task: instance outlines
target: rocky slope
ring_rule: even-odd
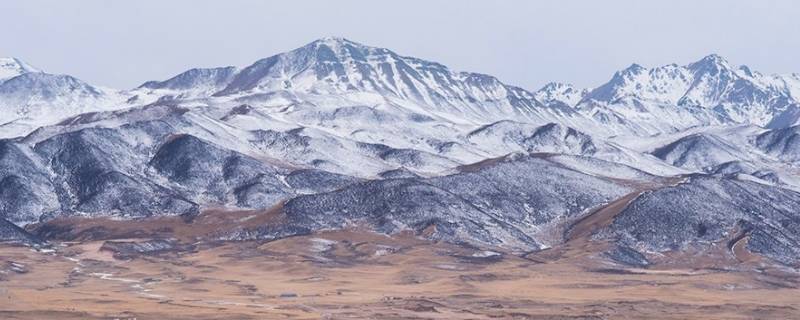
[[[68,75],[59,75],[46,73],[32,67],[17,59],[11,58],[0,58],[0,120],[0,138],[12,137],[29,132],[42,125],[54,124],[67,117],[83,113],[126,107],[124,103],[127,94],[110,89],[96,87],[81,80]]]
[[[751,70],[747,66],[734,67],[725,59],[717,55],[709,55],[696,62],[681,66],[674,64],[653,68],[648,68],[635,64],[615,74],[610,81],[587,93],[577,107],[585,114],[607,124],[616,126],[615,122],[632,122],[641,128],[641,132],[657,133],[681,130],[694,126],[749,123],[764,126],[786,111],[797,106],[796,82],[790,81],[794,76],[779,75],[767,76]]]
[[[800,126],[794,126],[792,127],[772,130],[764,133],[757,136],[755,142],[756,146],[764,152],[786,161],[796,163],[800,160]]]
[[[682,138],[665,146],[660,147],[653,152],[653,155],[673,165],[694,170],[704,170],[710,167],[714,167],[729,162],[741,160],[746,153],[742,150],[722,139],[716,136],[709,134],[694,134]]]
[[[800,187],[795,119],[800,80],[794,75],[766,76],[713,55],[694,63],[650,68],[634,65],[615,74],[609,82],[589,91],[554,82],[533,93],[488,75],[454,71],[444,65],[339,38],[325,38],[243,67],[192,69],[167,80],[148,82],[127,92],[100,88],[72,77],[45,73],[15,59],[0,60],[0,232],[7,239],[25,239],[24,229],[14,228],[67,217],[127,220],[180,217],[189,221],[207,211],[268,213],[274,219],[228,222],[214,234],[214,240],[273,239],[331,229],[362,228],[385,234],[408,232],[430,239],[524,252],[564,244],[563,229],[608,204],[621,205],[620,199],[634,199],[608,226],[595,226],[594,234],[615,244],[605,254],[614,260],[646,267],[653,253],[724,242],[732,233],[745,232],[748,250],[787,265],[797,260],[796,204]],[[690,176],[688,182],[674,186],[665,182]]]
[[[9,222],[4,219],[0,219],[0,243],[11,243],[33,245],[40,244],[41,240],[27,232],[23,229],[10,222]]]
[[[747,237],[746,246],[748,250],[790,265],[797,263],[798,249],[800,242],[800,215],[795,208],[800,204],[800,193],[753,182],[734,179],[723,179],[698,175],[681,184],[647,193],[634,201],[615,219],[605,236],[610,237],[622,244],[646,252],[682,251],[693,247],[708,250],[714,245],[732,245],[742,238],[736,238],[738,232]]]
[[[357,183],[334,191],[296,197],[282,206],[286,221],[276,226],[265,226],[255,231],[244,232],[227,236],[239,239],[264,238],[268,239],[289,234],[303,234],[321,230],[345,228],[349,225],[366,227],[382,233],[391,234],[409,230],[431,239],[485,246],[495,246],[518,251],[540,250],[563,240],[553,235],[562,223],[629,192],[630,188],[610,181],[565,168],[552,162],[534,156],[517,154],[512,156],[463,167],[458,173],[434,178],[397,178]]]

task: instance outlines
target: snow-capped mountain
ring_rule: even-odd
[[[161,94],[167,94],[174,93],[186,97],[209,96],[225,88],[231,81],[238,71],[237,67],[222,67],[220,68],[198,68],[189,70],[165,81],[149,81],[140,86],[139,89],[162,90]]]
[[[791,127],[771,130],[757,136],[755,140],[756,146],[764,152],[790,162],[796,163],[800,162],[800,125]]]
[[[92,103],[101,98],[104,94],[101,89],[96,88],[76,78],[66,75],[56,75],[39,72],[35,73],[26,73],[9,79],[0,84],[0,96],[4,105],[9,106],[16,106],[27,107],[39,105],[67,105],[76,104],[80,102]],[[30,110],[19,110],[19,114],[23,116]]]
[[[212,96],[220,98],[240,98],[281,93],[294,97],[311,95],[318,96],[334,96],[370,105],[378,103],[392,103],[428,116],[442,116],[472,123],[481,123],[491,120],[520,118],[539,123],[583,117],[564,107],[547,107],[535,99],[534,94],[521,88],[503,83],[496,78],[485,74],[453,71],[439,63],[400,55],[388,49],[367,46],[346,39],[330,37],[315,41],[297,49],[262,59],[240,70],[229,68],[205,69],[194,69],[163,82],[148,82],[140,88],[155,89],[166,88],[176,90],[175,95],[198,96],[196,91],[205,92],[217,91]]]
[[[0,80],[0,120],[0,137],[9,137],[25,133],[39,126],[55,123],[67,117],[83,113],[112,109],[126,100],[126,94],[115,90],[93,86],[77,78],[67,75],[50,74],[34,68],[16,58],[1,58],[0,63],[0,73],[10,77]]]
[[[506,85],[491,76],[472,73],[453,72],[443,65],[415,58],[401,56],[387,49],[370,47],[341,38],[324,38],[292,51],[260,60],[238,73],[226,87],[214,95],[221,96],[283,90],[327,94],[345,94],[349,92],[370,92],[419,103],[436,109],[431,111],[450,111],[454,108],[466,115],[481,117],[503,114],[536,114],[540,105],[530,93],[519,88]]]
[[[592,90],[576,88],[568,84],[550,83],[534,93],[505,83],[488,75],[453,71],[442,64],[400,55],[388,49],[367,46],[341,38],[324,38],[297,49],[260,60],[238,71],[233,68],[194,69],[164,82],[152,82],[142,86],[148,88],[171,88],[175,96],[196,97],[213,91],[216,98],[237,98],[254,97],[258,100],[280,93],[301,101],[309,100],[308,96],[333,96],[367,104],[393,103],[417,113],[469,123],[487,123],[502,120],[521,120],[538,124],[557,122],[582,128],[604,136],[624,134],[644,135],[676,131],[695,126],[750,123],[764,126],[780,115],[791,125],[797,120],[792,111],[797,108],[798,75],[765,76],[744,66],[735,68],[719,55],[710,55],[696,62],[681,66],[675,64],[649,69],[636,64],[616,73],[609,82]]]
[[[777,128],[794,125],[800,118],[800,108],[796,98],[800,89],[800,78],[797,74],[765,76],[744,66],[735,68],[720,56],[710,55],[696,62],[681,66],[674,64],[649,69],[636,64],[616,73],[609,82],[591,90],[579,89],[567,84],[551,83],[534,92],[504,83],[489,75],[454,71],[439,63],[401,55],[387,49],[372,47],[341,38],[329,37],[312,42],[300,48],[259,60],[243,68],[229,67],[192,69],[163,81],[150,81],[131,91],[116,91],[94,87],[69,76],[48,76],[15,59],[8,59],[10,74],[27,73],[29,78],[18,79],[0,90],[0,100],[5,106],[6,123],[22,118],[43,105],[59,106],[49,119],[51,123],[75,114],[148,104],[161,99],[187,102],[192,100],[202,105],[218,105],[235,101],[258,105],[356,105],[390,109],[416,117],[427,117],[459,124],[481,125],[503,120],[521,121],[535,124],[558,123],[601,136],[644,135],[674,132],[697,126],[740,124],[746,123]]]
[[[767,125],[771,120],[797,103],[793,95],[797,88],[796,76],[765,76],[744,66],[734,68],[723,58],[717,55],[709,55],[698,61],[684,66],[673,64],[649,69],[636,64],[616,73],[610,81],[589,92],[577,106],[584,114],[604,123],[611,123],[619,119],[635,124],[650,133],[667,132],[698,126],[725,124],[746,124]]]
[[[41,72],[35,68],[16,58],[8,57],[4,58],[0,57],[0,83],[8,79],[27,73]]]
[[[570,84],[554,82],[550,82],[533,94],[537,100],[547,105],[558,103],[571,107],[576,106],[590,90],[586,89],[579,89]]]
[[[800,101],[800,73],[793,73],[786,75],[780,75],[775,77],[777,87],[782,88],[791,96],[794,101]]]
[[[766,76],[745,67],[734,67],[715,54],[689,64],[647,68],[635,64],[616,73],[609,82],[589,91],[554,82],[533,93],[488,75],[454,71],[443,65],[340,38],[323,38],[296,49],[257,61],[249,66],[192,69],[162,81],[149,81],[127,92],[101,88],[67,75],[47,74],[15,59],[2,60],[5,79],[0,85],[0,146],[0,238],[27,239],[24,230],[14,227],[66,217],[111,217],[124,220],[177,215],[192,217],[209,208],[263,210],[277,205],[285,220],[251,229],[226,226],[214,239],[270,239],[361,224],[377,232],[388,233],[410,230],[437,240],[503,247],[514,250],[537,250],[563,242],[565,225],[632,192],[653,191],[624,211],[623,221],[595,230],[629,252],[644,257],[636,248],[663,251],[677,244],[704,246],[724,239],[725,230],[744,220],[760,232],[774,228],[789,235],[792,223],[759,223],[756,207],[730,203],[729,196],[760,197],[740,191],[747,187],[779,202],[768,214],[796,221],[794,206],[800,199],[797,163],[798,75]],[[697,226],[677,223],[670,229],[681,234],[676,244],[653,238],[641,227],[659,223],[645,214],[662,203],[686,198],[693,201],[673,211],[657,211],[668,220],[720,224],[708,234],[690,233]],[[762,236],[754,238],[783,243],[761,243],[754,247],[781,262],[791,263],[793,235],[777,238]],[[738,220],[717,215],[724,210],[736,212]],[[711,213],[693,210],[706,203]]]
[[[695,170],[701,170],[729,162],[742,160],[741,157],[747,154],[735,146],[720,138],[711,134],[694,134],[682,138],[665,146],[660,147],[653,152],[655,156],[673,165]]]

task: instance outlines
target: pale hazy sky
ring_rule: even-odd
[[[534,90],[550,81],[570,82],[582,87],[598,85],[608,80],[614,72],[635,62],[647,66],[675,63],[686,64],[710,53],[718,53],[734,64],[748,64],[751,68],[767,73],[800,72],[800,1],[702,1],[698,0],[626,1],[463,1],[410,0],[396,1],[198,1],[93,0],[75,1],[1,0],[0,5],[0,56],[15,56],[48,72],[70,74],[93,84],[122,88],[135,87],[147,80],[164,79],[193,67],[245,66],[258,59],[295,48],[325,36],[340,36],[369,45],[385,47],[402,54],[440,62],[456,70],[493,74],[505,82]]]

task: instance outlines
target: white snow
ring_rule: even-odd
[[[165,81],[152,81],[130,91],[96,87],[69,76],[47,74],[14,58],[0,58],[0,138],[26,136],[32,144],[56,134],[88,127],[117,127],[134,121],[153,120],[164,116],[163,110],[149,105],[187,107],[177,130],[262,160],[294,167],[310,167],[372,179],[382,172],[402,168],[428,177],[450,172],[456,167],[517,152],[550,152],[568,155],[553,160],[598,176],[609,170],[614,178],[641,179],[646,173],[667,176],[702,170],[722,160],[743,160],[757,168],[773,170],[793,181],[794,172],[782,161],[753,149],[751,140],[773,118],[786,108],[775,101],[797,102],[800,95],[800,74],[766,76],[743,67],[734,68],[720,56],[712,55],[684,66],[674,64],[652,68],[634,65],[615,74],[609,82],[590,90],[554,82],[535,92],[508,85],[489,75],[453,71],[438,63],[403,56],[386,49],[371,47],[340,38],[325,38],[291,51],[260,60],[249,66],[190,70]],[[712,134],[732,146],[727,157],[701,157],[691,166],[676,166],[650,155],[654,150],[691,134]],[[547,123],[558,123],[560,133],[532,142],[532,135]],[[588,154],[579,148],[588,140],[597,148]],[[139,135],[127,138],[141,144],[154,143]],[[568,127],[581,132],[580,138],[565,133]]]

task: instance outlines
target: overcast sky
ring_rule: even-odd
[[[402,54],[440,62],[458,71],[472,71],[495,75],[505,82],[535,90],[550,81],[570,82],[582,87],[596,86],[608,80],[614,72],[635,62],[647,66],[691,62],[711,53],[718,53],[734,64],[745,64],[764,73],[800,73],[800,1],[697,1],[591,1],[434,1],[298,1],[150,1],[140,0],[118,1],[99,0],[69,1],[1,0],[0,5],[0,56],[15,56],[48,72],[71,74],[93,84],[129,89],[147,80],[164,79],[192,67],[245,66],[260,58],[296,48],[323,36],[340,36],[369,45],[388,48]]]

